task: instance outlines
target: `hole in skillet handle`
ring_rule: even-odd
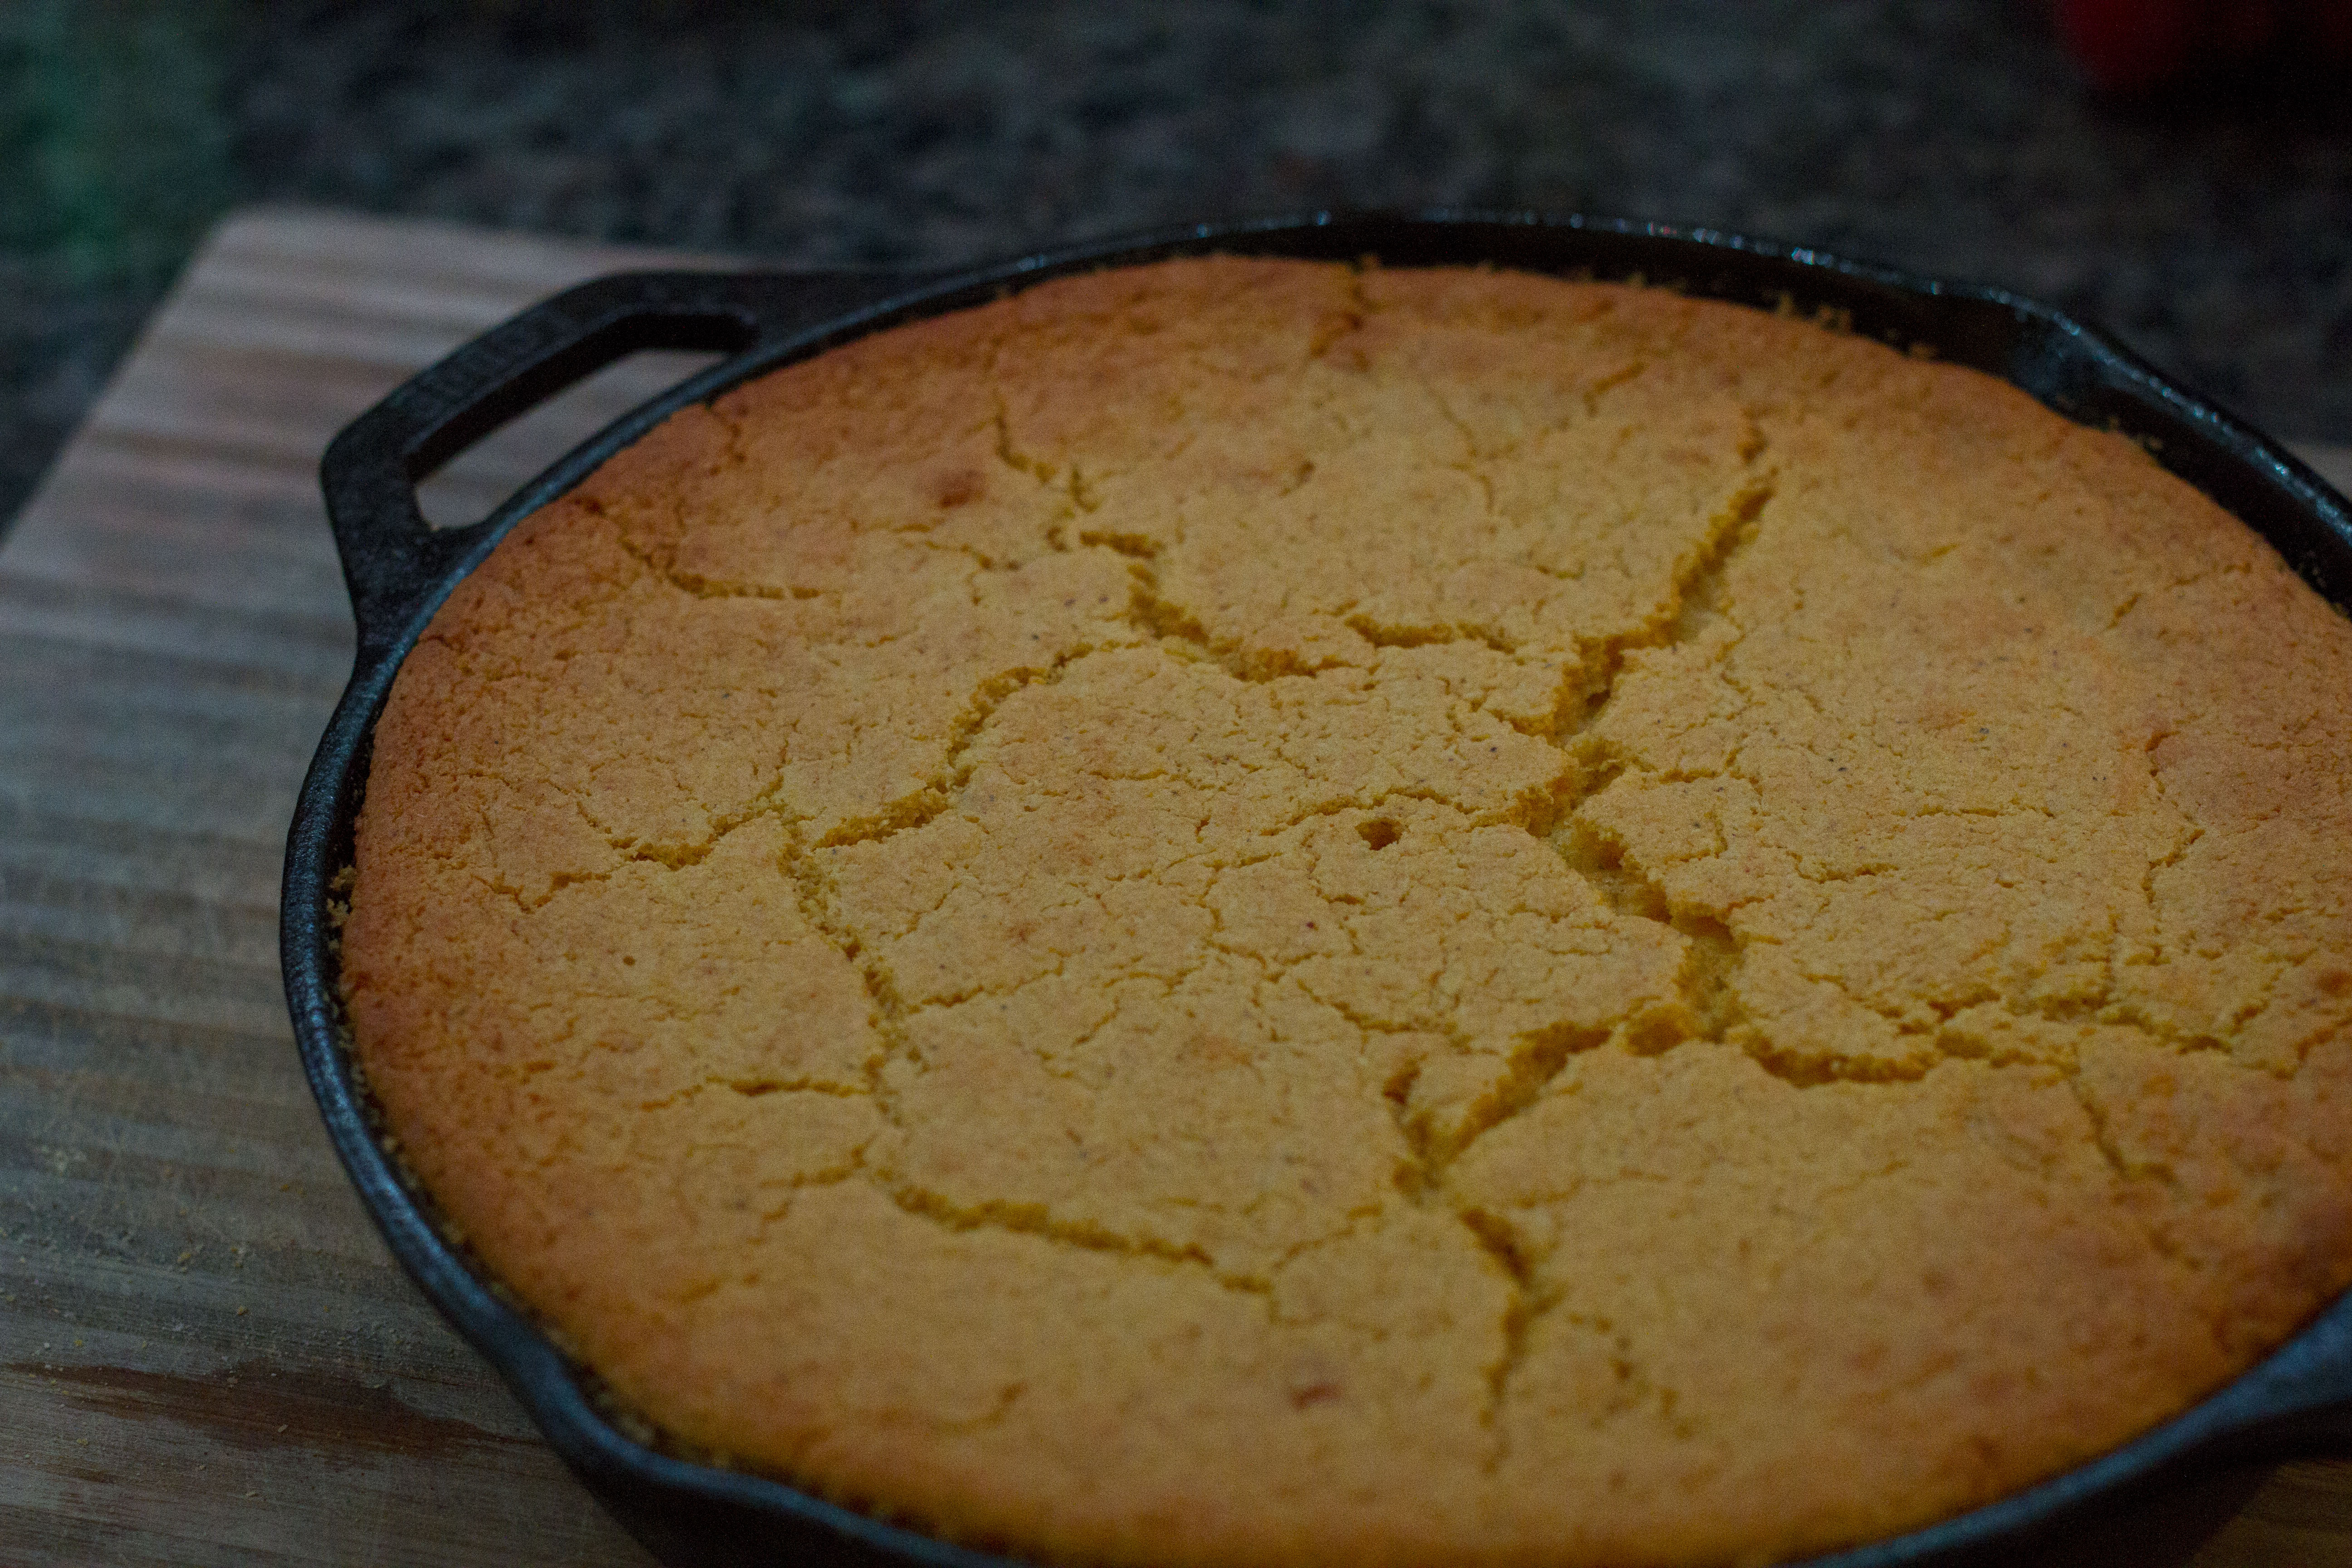
[[[437,532],[463,529],[482,521],[555,462],[607,426],[728,357],[719,352],[650,349],[624,354],[493,431],[416,482],[416,495],[424,521]]]

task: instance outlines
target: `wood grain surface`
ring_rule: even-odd
[[[514,310],[585,275],[679,258],[412,223],[278,210],[236,216],[215,233],[0,550],[0,1564],[643,1564],[649,1562],[566,1473],[488,1368],[443,1323],[391,1261],[331,1154],[299,1068],[278,978],[275,894],[293,794],[349,668],[352,627],[315,482],[316,459],[333,431],[409,374]],[[2200,1568],[2352,1563],[2352,1460],[2281,1467],[2194,1559]],[[676,359],[646,355],[471,452],[434,485],[427,510],[443,522],[476,515],[565,446],[681,373]],[[2342,485],[2352,484],[2352,450],[2314,454]]]

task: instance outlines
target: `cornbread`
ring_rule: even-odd
[[[404,666],[378,726],[341,963],[355,1051],[405,1158],[480,1258],[626,1403],[683,1446],[944,1535],[1041,1559],[1142,1564],[1753,1563],[1894,1533],[2008,1492],[2127,1439],[2242,1369],[2351,1281],[2352,630],[2254,535],[2121,437],[2073,426],[2006,384],[1797,320],[1647,289],[1507,274],[1211,258],[1079,276],[849,343],[678,415],[517,529],[450,597]]]

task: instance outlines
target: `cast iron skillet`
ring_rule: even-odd
[[[940,1568],[1004,1568],[1004,1560],[841,1509],[774,1481],[688,1462],[632,1439],[601,1413],[593,1384],[450,1246],[379,1142],[341,1034],[331,900],[350,852],[375,722],[396,668],[446,595],[517,521],[553,499],[675,410],[845,340],[1067,273],[1204,251],[1418,265],[1474,264],[1671,285],[1698,296],[1833,316],[1855,331],[2002,376],[2071,418],[2137,437],[2170,468],[2257,529],[2331,601],[2352,602],[2352,510],[2293,457],[2097,334],[2052,310],[1993,289],[1955,286],[1720,232],[1582,217],[1441,213],[1414,216],[1328,214],[1189,228],[1077,247],[949,276],[664,272],[614,276],[578,286],[491,330],[408,382],[342,431],[326,452],[321,479],[358,624],[357,666],[302,788],[289,836],[282,899],[281,962],[299,1049],[331,1138],[391,1248],[429,1297],[499,1370],[567,1462],[640,1539],[671,1563],[929,1564]],[[1945,1568],[2062,1556],[2066,1562],[2144,1561],[2189,1547],[2248,1493],[2263,1459],[2352,1446],[2352,1294],[2238,1380],[2177,1418],[2074,1470],[2002,1500],[1902,1537],[1817,1559],[1814,1568]],[[614,359],[650,348],[719,351],[730,357],[638,408],[570,454],[475,526],[436,532],[422,521],[413,487],[474,441]]]

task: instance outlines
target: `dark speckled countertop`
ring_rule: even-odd
[[[1601,212],[1727,226],[2026,290],[2107,326],[2166,368],[2288,439],[2352,442],[2352,99],[2342,84],[2266,68],[2138,105],[2103,100],[2086,89],[2031,0],[1778,0],[1571,4],[1053,0],[662,0],[299,5],[247,0],[15,0],[0,8],[0,518],[15,510],[205,225],[241,201],[297,201],[761,255],[782,263],[933,266],[1201,216],[1339,205],[1467,205]]]

